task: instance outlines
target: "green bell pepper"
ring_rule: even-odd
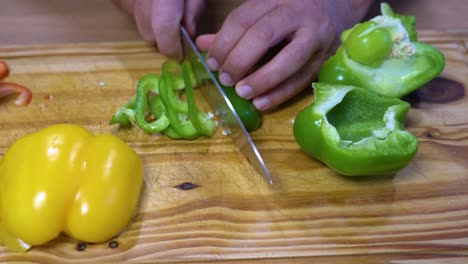
[[[445,66],[445,59],[442,53],[436,48],[426,43],[418,42],[415,27],[416,22],[414,16],[404,16],[394,13],[388,4],[382,2],[381,7],[382,15],[365,22],[356,25],[350,29],[344,31],[341,36],[342,44],[334,55],[323,64],[318,74],[318,82],[336,84],[351,85],[365,88],[386,96],[400,98],[419,88],[440,74]]]
[[[404,130],[404,120],[410,104],[399,99],[383,96],[368,90],[354,86],[336,85],[320,83],[314,83],[315,93],[315,101],[298,114],[294,123],[294,137],[303,151],[321,161],[340,174],[351,176],[381,175],[392,174],[406,166],[413,158],[417,152],[418,144],[417,138],[411,133]]]
[[[229,100],[244,126],[248,132],[256,131],[261,125],[263,121],[262,114],[254,105],[252,100],[248,100],[239,96],[236,92],[234,87],[229,86],[225,86],[221,84],[221,88],[222,88],[226,96]]]

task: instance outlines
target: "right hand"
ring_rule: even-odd
[[[204,0],[113,0],[114,3],[133,17],[138,29],[144,40],[149,41],[155,41],[161,53],[172,58],[180,60],[183,56],[180,35],[180,25],[183,24],[191,36],[194,36],[196,32],[196,23],[204,8]]]

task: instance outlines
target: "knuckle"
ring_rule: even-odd
[[[321,38],[323,38],[321,40],[326,43],[331,42],[335,40],[339,37],[338,35],[338,31],[333,23],[328,19],[324,19],[323,23],[321,23],[319,30]]]
[[[292,61],[302,61],[308,58],[305,58],[307,54],[307,50],[306,52],[307,47],[303,45],[297,45],[295,46],[284,50],[284,53],[285,51],[287,57]]]
[[[264,24],[264,25],[257,27],[253,30],[253,33],[256,38],[262,42],[266,42],[270,43],[270,42],[274,41],[275,32],[271,24]]]
[[[276,74],[269,74],[263,71],[258,71],[252,78],[256,84],[257,82],[263,89],[261,90],[265,91],[268,90],[272,88],[278,83],[277,76]]]
[[[238,76],[243,74],[245,66],[244,64],[244,60],[240,57],[242,56],[235,55],[233,56],[229,56],[227,60],[226,59],[225,67],[222,68],[225,68],[230,73],[232,77]]]
[[[250,27],[251,26],[253,17],[249,15],[245,12],[236,9],[229,14],[226,20],[226,23],[234,25],[242,29],[246,29]]]
[[[163,34],[168,31],[174,27],[174,22],[167,18],[156,18],[153,20],[153,24],[152,26],[154,31],[160,34]]]

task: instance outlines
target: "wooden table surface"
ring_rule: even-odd
[[[142,42],[131,20],[108,1],[100,0],[65,1],[61,0],[0,0],[0,59],[8,62],[13,70],[8,80],[24,84],[33,90],[34,98],[28,107],[15,107],[10,100],[0,100],[0,157],[12,142],[19,137],[51,124],[65,122],[78,123],[94,131],[115,133],[136,149],[145,163],[145,190],[137,218],[127,231],[117,238],[120,247],[112,249],[105,244],[88,245],[86,251],[75,251],[76,242],[63,236],[46,245],[34,248],[26,254],[15,254],[0,246],[0,261],[29,261],[47,263],[125,262],[130,263],[180,263],[187,262],[212,263],[468,263],[468,149],[467,145],[468,105],[464,88],[468,83],[468,24],[466,18],[468,7],[465,0],[433,0],[389,1],[396,10],[416,15],[421,39],[439,47],[447,58],[447,66],[441,77],[455,83],[442,82],[435,91],[426,89],[413,99],[407,126],[420,140],[420,149],[413,163],[394,177],[354,179],[337,175],[300,151],[292,136],[292,121],[299,110],[312,102],[312,93],[293,100],[278,111],[266,115],[263,127],[252,135],[273,174],[276,184],[272,187],[257,175],[228,138],[218,133],[213,137],[188,142],[147,135],[135,129],[119,130],[106,124],[110,115],[133,94],[137,79],[149,72],[158,73],[164,59],[152,45]],[[212,1],[207,4],[214,20],[204,17],[202,23],[205,31],[216,29],[236,1]],[[187,191],[177,188],[183,182],[192,182],[200,187]]]

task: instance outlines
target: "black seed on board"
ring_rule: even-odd
[[[86,243],[82,242],[78,243],[76,246],[76,250],[79,251],[83,251],[85,250],[87,246]]]
[[[411,103],[414,107],[418,107],[420,103],[424,102],[441,104],[445,103],[449,103],[464,98],[465,94],[465,89],[462,83],[441,77],[437,77],[431,81],[407,96],[403,99]]]
[[[117,248],[119,245],[117,241],[110,241],[109,243],[109,247],[112,248]]]

